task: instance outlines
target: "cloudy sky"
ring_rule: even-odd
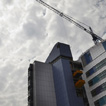
[[[27,106],[27,71],[29,64],[35,60],[41,61],[44,62],[50,52],[52,48],[56,42],[61,42],[69,44],[71,48],[74,59],[75,60],[77,60],[80,55],[86,50],[92,46],[94,45],[91,36],[82,30],[78,28],[66,20],[62,19],[62,18],[46,8],[34,0],[0,0],[0,106]],[[88,25],[91,26],[96,34],[105,39],[106,37],[106,0],[51,0],[44,0],[45,2],[49,4],[68,15],[75,18]]]

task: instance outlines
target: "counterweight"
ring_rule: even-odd
[[[88,28],[90,29],[88,29],[81,25],[77,22],[74,20],[72,19],[74,18],[72,18],[60,11],[49,5],[43,1],[41,0],[35,0],[46,7],[54,12],[62,17],[75,25],[83,30],[88,33],[92,36],[92,40],[93,40],[95,44],[99,42],[99,41],[103,41],[104,40],[93,32],[91,27]]]

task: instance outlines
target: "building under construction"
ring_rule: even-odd
[[[45,63],[40,62],[36,61],[32,64],[30,66],[28,70],[28,105],[31,106],[106,106],[106,55],[106,41],[105,41],[100,37],[93,32],[91,27],[88,28],[88,29],[81,25],[77,21],[54,8],[43,1],[41,0],[35,0],[62,17],[75,25],[92,36],[92,40],[94,41],[95,45],[84,53],[80,57],[78,61],[73,61],[73,58],[70,50],[69,45],[61,43],[57,43],[52,50],[47,59]]]
[[[86,91],[87,96],[89,103],[90,106],[106,106],[106,41],[99,43],[95,45],[89,49],[84,53],[80,56],[80,60],[82,64],[83,68],[83,73],[82,77],[85,81],[86,82],[84,86]]]
[[[81,77],[82,73],[82,68],[81,63],[74,61],[73,60],[69,45],[68,45],[61,43],[57,43],[53,48],[47,59],[45,63],[40,62],[36,61],[32,64],[30,66],[28,70],[28,106],[89,106],[87,100],[84,90],[83,86],[85,82]]]

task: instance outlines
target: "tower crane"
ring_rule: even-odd
[[[44,6],[51,10],[60,16],[72,23],[83,30],[88,33],[92,36],[92,39],[96,45],[99,41],[105,41],[103,39],[94,33],[91,27],[89,27],[89,29],[86,28],[78,23],[78,22],[74,20],[72,19],[74,18],[70,17],[62,12],[49,5],[43,1],[41,0],[35,0]]]

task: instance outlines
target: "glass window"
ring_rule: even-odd
[[[82,61],[84,66],[85,66],[91,62],[92,60],[92,58],[90,52],[89,51],[85,53],[81,58]]]
[[[92,90],[91,93],[93,97],[106,90],[106,82],[104,83],[96,88],[97,89]]]
[[[95,84],[101,80],[105,78],[106,78],[106,70],[105,70],[99,74],[95,77],[90,80],[91,81],[88,81],[89,86],[91,86]]]
[[[85,56],[82,56],[81,59],[84,67],[85,65],[86,67],[86,63]]]
[[[95,106],[100,106],[99,100],[97,100],[96,102],[95,100],[95,104],[94,102]]]
[[[91,68],[88,72],[87,70],[86,75],[88,77],[94,73],[95,71],[95,67]]]
[[[87,72],[86,73],[86,77],[89,77],[90,75],[89,71]]]
[[[106,50],[106,41],[102,43],[105,50]]]
[[[86,73],[86,77],[88,77],[94,73],[99,70],[106,65],[106,59],[103,60],[99,63],[93,67],[88,71]]]
[[[89,86],[92,86],[93,85],[93,81],[91,80],[88,82]]]
[[[97,83],[100,79],[98,75],[97,77],[94,77],[93,82],[93,83]]]
[[[91,62],[92,60],[92,56],[91,58],[90,52],[87,52],[85,55],[87,64]]]
[[[98,100],[94,102],[95,106],[104,106],[106,103],[106,96],[103,97]]]

